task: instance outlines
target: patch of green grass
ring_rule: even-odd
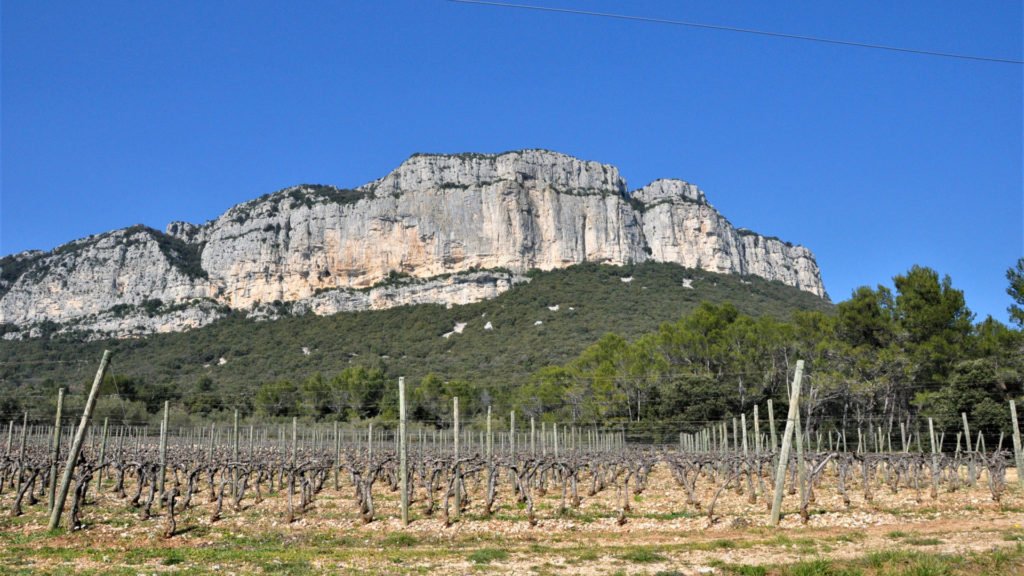
[[[1021,552],[1024,548],[1024,545],[1018,544],[1016,552],[1009,550],[994,550],[988,554],[978,558],[978,563],[982,565],[982,572],[986,574],[1011,574],[1014,570],[1014,560],[1020,558]],[[1016,569],[1019,571],[1024,571],[1024,565],[1020,562],[1016,562]]]
[[[1003,533],[1001,538],[1005,541],[1012,542],[1024,542],[1024,531],[1018,530],[1011,530]]]
[[[900,576],[946,576],[952,574],[952,568],[950,563],[946,558],[938,556],[920,556],[909,565],[903,568],[900,572]]]
[[[686,511],[677,511],[679,512],[659,513],[648,513],[637,515],[637,517],[642,518],[656,520],[662,520],[685,519],[693,518],[696,516],[694,513]]]
[[[172,550],[161,560],[161,564],[167,566],[171,566],[175,565],[180,564],[185,561],[184,555],[178,551]]]
[[[25,533],[17,531],[6,531],[0,526],[0,544],[4,544],[4,547],[29,544],[40,539],[51,536],[45,532]],[[55,535],[59,535],[63,531],[55,531]]]
[[[787,576],[859,576],[864,573],[859,568],[847,567],[838,567],[828,560],[822,559],[813,560],[800,562],[787,567],[783,573]]]
[[[886,534],[887,537],[891,539],[899,539],[908,537],[911,535],[908,533],[903,531],[895,530],[897,531],[892,531]]]
[[[989,576],[1016,574],[1024,574],[1024,544],[1018,544],[1015,549],[1005,549],[979,553],[972,553],[961,556],[896,550],[877,552],[867,555],[853,564],[871,569],[870,574],[881,576],[971,576],[979,574]]]
[[[558,517],[574,520],[583,523],[592,523],[600,518],[607,517],[609,514],[599,514],[592,510],[584,512],[584,511],[568,507],[558,513]]]
[[[528,548],[531,553],[536,554],[543,554],[550,550],[549,548],[540,544],[531,543]]]
[[[309,561],[303,560],[276,560],[276,559],[260,564],[263,573],[295,575],[312,574],[316,573]]]
[[[508,558],[508,554],[505,550],[490,548],[483,548],[473,552],[468,556],[468,560],[476,564],[487,564],[493,561],[499,560],[504,560]]]
[[[623,560],[634,563],[649,563],[658,562],[666,560],[665,556],[660,555],[650,548],[642,547],[638,547],[627,551],[617,557]]]
[[[356,539],[350,536],[338,536],[329,532],[316,532],[305,537],[306,544],[320,548],[335,548],[352,546],[358,542]]]
[[[410,534],[402,532],[394,532],[387,535],[382,541],[382,545],[386,547],[394,547],[405,548],[417,545],[419,541],[416,537]]]
[[[897,550],[886,550],[868,553],[860,561],[867,566],[874,569],[879,569],[897,563],[904,562],[915,553],[910,552],[905,552]]]
[[[795,547],[802,553],[813,553],[818,549],[819,543],[817,540],[810,538],[791,538],[785,535],[779,535],[765,542],[767,544],[773,546]]]
[[[909,538],[904,541],[907,544],[918,546],[932,546],[942,544],[943,541],[937,538],[915,537],[913,538]]]
[[[729,565],[724,567],[726,571],[737,576],[766,576],[768,572],[766,567],[758,565]]]
[[[758,543],[753,540],[716,539],[708,541],[687,543],[681,547],[682,549],[707,551],[718,550],[741,549],[750,548]]]
[[[530,571],[538,576],[554,576],[558,574],[557,570],[561,568],[549,562],[538,565],[532,565]]]

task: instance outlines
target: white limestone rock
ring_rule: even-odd
[[[323,314],[426,303],[453,306],[496,296],[514,285],[528,269],[552,270],[587,261],[619,265],[653,260],[722,273],[753,274],[825,297],[818,267],[810,250],[735,227],[713,208],[700,188],[679,180],[657,180],[629,194],[617,168],[548,151],[527,150],[500,154],[414,155],[385,177],[353,190],[311,185],[295,186],[233,207],[218,218],[201,225],[173,221],[163,233],[140,225],[74,241],[49,252],[27,252],[0,259],[0,321],[18,328],[4,334],[25,334],[44,321],[60,323],[63,329],[132,336],[142,333],[189,329],[212,322],[233,308],[256,318],[271,319],[288,312]]]

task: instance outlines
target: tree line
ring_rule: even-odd
[[[978,323],[949,277],[919,265],[893,278],[893,286],[860,287],[832,313],[798,311],[788,320],[742,314],[731,304],[702,304],[696,311],[632,341],[611,332],[569,362],[539,369],[522,386],[506,387],[499,383],[447,380],[431,373],[411,386],[412,415],[418,420],[443,422],[451,419],[451,397],[459,396],[465,418],[480,417],[489,406],[544,421],[589,425],[622,422],[652,430],[686,431],[751,409],[771,399],[784,406],[788,380],[798,358],[807,364],[806,426],[811,430],[829,426],[845,429],[898,428],[900,423],[919,416],[933,418],[939,428],[956,428],[963,412],[981,432],[996,434],[1010,429],[1007,401],[1024,393],[1023,281],[1024,258],[1008,274],[1015,330],[990,317]],[[329,379],[317,374],[301,383],[284,380],[262,384],[256,393],[254,409],[263,415],[354,419],[395,417],[394,379],[379,369],[350,368]]]
[[[797,358],[806,361],[805,425],[809,430],[894,428],[917,417],[932,417],[939,428],[955,428],[964,412],[978,429],[990,435],[1009,430],[1007,400],[1024,394],[1024,257],[1007,272],[1011,327],[989,317],[978,322],[950,278],[920,265],[892,278],[892,285],[863,286],[831,310],[797,311],[787,316],[746,314],[729,302],[703,303],[691,312],[642,335],[608,333],[567,361],[534,369],[519,381],[475,377],[469,372],[450,376],[433,372],[408,380],[410,418],[442,426],[451,420],[451,398],[458,396],[464,420],[482,419],[489,407],[503,416],[510,412],[542,422],[608,426],[622,423],[660,439],[763,406],[771,398],[779,407],[786,404],[787,385]],[[126,421],[147,421],[169,397],[175,407],[171,418],[183,424],[196,419],[223,419],[237,408],[244,417],[356,421],[376,419],[383,425],[397,418],[397,371],[381,361],[298,378],[274,376],[229,390],[204,374],[184,391],[170,383],[148,382],[139,376],[108,376],[96,415]],[[20,407],[3,405],[19,399],[0,398],[0,412],[11,413]]]

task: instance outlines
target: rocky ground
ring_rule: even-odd
[[[404,529],[398,519],[397,495],[382,489],[377,497],[379,519],[366,525],[357,520],[349,486],[327,487],[295,523],[284,523],[285,500],[280,494],[236,512],[226,510],[221,520],[211,524],[207,500],[179,517],[177,534],[164,539],[162,514],[143,522],[128,504],[105,491],[85,512],[86,529],[71,533],[47,534],[44,504],[31,505],[21,517],[8,517],[10,490],[0,496],[0,573],[248,573],[459,574],[852,574],[1024,574],[1024,493],[1010,470],[1009,487],[1001,502],[993,502],[982,480],[975,488],[942,493],[933,501],[927,491],[876,489],[872,503],[853,491],[849,510],[825,480],[805,526],[794,512],[795,496],[786,497],[786,514],[779,528],[769,527],[764,497],[750,505],[747,494],[724,492],[712,518],[683,504],[685,497],[662,466],[654,470],[648,490],[631,498],[631,510],[625,523],[619,526],[614,489],[583,500],[580,509],[559,515],[560,494],[553,490],[539,500],[537,526],[530,526],[521,507],[504,491],[499,491],[499,506],[492,518],[482,518],[479,500],[474,500],[457,522],[447,528],[439,517],[424,517],[422,502],[414,503],[412,523]],[[709,501],[714,487],[705,486],[704,501]],[[480,487],[469,485],[471,496]]]

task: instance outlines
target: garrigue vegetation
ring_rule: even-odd
[[[91,368],[104,349],[113,350],[115,358],[105,393],[120,393],[119,399],[103,397],[96,415],[135,421],[155,418],[165,399],[188,410],[175,413],[177,419],[229,419],[234,408],[244,415],[345,419],[373,416],[389,406],[376,404],[384,395],[378,384],[404,376],[417,386],[429,377],[429,386],[468,382],[489,390],[489,401],[502,410],[512,401],[512,392],[541,368],[567,363],[604,335],[613,331],[629,341],[656,330],[662,322],[678,319],[704,302],[733,304],[740,313],[786,320],[797,310],[833,311],[830,303],[784,285],[753,277],[720,275],[667,264],[647,263],[628,268],[585,264],[563,270],[531,274],[532,279],[495,299],[451,308],[429,305],[328,316],[286,316],[274,321],[254,321],[238,315],[186,333],[152,335],[145,338],[86,342],[76,336],[56,335],[51,339],[0,342],[0,419],[28,410],[30,421],[49,422],[57,387],[78,391],[91,380]],[[309,406],[300,391],[321,389],[325,383],[338,393],[348,396],[346,409]],[[290,394],[295,401],[277,407],[255,403],[261,385]],[[358,382],[358,396],[337,388],[342,382]],[[467,323],[464,333],[441,337],[460,322]],[[475,403],[468,415],[477,416],[481,404]]]

